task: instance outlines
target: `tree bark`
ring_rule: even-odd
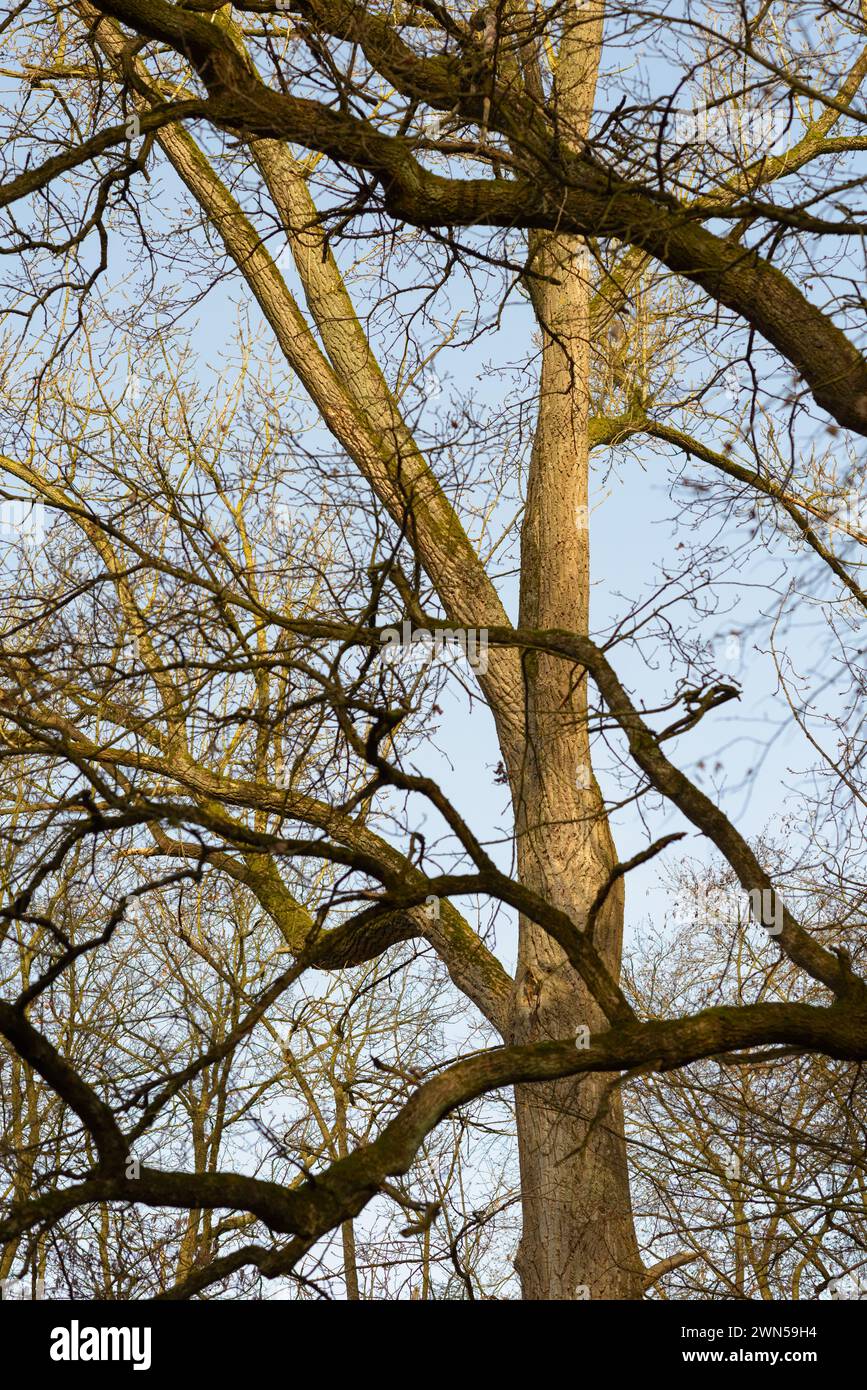
[[[525,1299],[641,1298],[644,1277],[632,1221],[622,1110],[616,1094],[604,1114],[599,1114],[610,1083],[592,1074],[581,1080],[516,1088],[517,1122],[523,1210],[523,1234],[516,1263]],[[567,628],[585,634],[589,628],[588,437],[589,287],[582,269],[583,246],[577,239],[544,235],[531,244],[531,268],[546,279],[529,277],[530,290],[544,342],[537,427],[531,458],[522,535],[520,625]],[[591,903],[617,860],[599,788],[591,770],[586,683],[578,669],[541,654],[530,653],[524,663],[526,750],[523,765],[513,780],[521,880],[567,912],[581,928]],[[582,1024],[592,1032],[604,1026],[604,1017],[549,934],[525,918],[520,921],[513,1038],[523,1043],[575,1035]],[[620,971],[624,897],[619,882],[612,890],[596,925],[595,942],[615,979]]]

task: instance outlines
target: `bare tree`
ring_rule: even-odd
[[[20,268],[9,291],[3,470],[28,504],[55,516],[40,555],[19,558],[1,648],[4,758],[44,766],[47,785],[18,839],[33,856],[11,888],[3,919],[39,933],[32,981],[0,1007],[6,1041],[74,1113],[89,1136],[73,1183],[13,1203],[0,1231],[8,1242],[98,1202],[202,1212],[228,1207],[260,1223],[258,1240],[218,1256],[198,1215],[187,1230],[199,1252],[175,1290],[190,1297],[242,1269],[285,1275],[402,1175],[442,1119],[487,1093],[514,1086],[523,1229],[516,1262],[524,1298],[642,1298],[658,1263],[632,1215],[622,1079],[775,1045],[858,1065],[867,1053],[867,998],[858,894],[828,923],[805,917],[703,769],[680,765],[741,692],[692,623],[712,620],[747,563],[777,567],[759,578],[778,610],[758,626],[776,661],[788,724],[816,743],[792,640],[793,595],[806,595],[831,661],[843,650],[851,698],[826,710],[849,740],[840,758],[815,750],[838,789],[836,830],[854,848],[862,801],[858,764],[862,525],[850,506],[867,414],[867,364],[857,344],[863,310],[853,240],[859,236],[866,17],[855,7],[770,5],[658,14],[615,4],[379,7],[330,1],[169,4],[164,0],[38,0],[5,21],[19,97],[4,131],[5,248]],[[231,1168],[126,1166],[168,1105],[259,1033],[285,991],[308,972],[354,969],[412,941],[431,946],[484,1027],[502,1039],[412,1078],[388,1122],[296,1187]],[[226,1031],[203,1025],[200,1051],[181,1066],[153,1060],[138,1119],[129,1094],[105,1099],[33,1020],[34,1006],[82,956],[111,945],[133,902],[208,873],[245,887],[287,950]],[[690,828],[721,853],[793,986],[786,993],[652,1012],[620,982],[625,882]],[[602,629],[591,624],[591,453],[626,471],[649,443],[668,467],[680,539]],[[509,803],[507,825],[475,827],[429,761],[444,689],[457,684],[490,711]],[[99,894],[99,927],[84,941],[34,906],[34,895],[79,847],[122,843],[153,856],[143,883]],[[172,322],[207,294],[223,313],[243,293],[243,391],[196,383]],[[518,324],[524,348],[501,361],[516,390],[493,415],[438,376],[449,353],[480,354],[504,322]],[[514,976],[463,905],[476,896],[520,920]],[[647,835],[618,859],[612,817],[636,806]],[[612,97],[622,45],[658,64],[636,61],[627,97]],[[408,632],[432,663],[384,660]],[[103,289],[125,253],[135,281]],[[328,890],[309,901],[315,868],[327,868]]]

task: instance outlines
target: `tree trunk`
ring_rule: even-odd
[[[341,1235],[345,1289],[346,1301],[359,1301],[361,1297],[357,1263],[357,1256],[354,1223],[351,1219],[344,1222],[341,1227]],[[335,1129],[338,1157],[345,1158],[349,1152],[345,1093],[341,1084],[335,1079]]]
[[[611,1083],[601,1076],[517,1089],[517,1118],[524,1226],[516,1263],[525,1299],[637,1298],[642,1296],[642,1268],[633,1227],[621,1107],[615,1094],[605,1113],[599,1113]],[[544,340],[539,412],[530,468],[522,536],[521,626],[562,627],[586,634],[589,620],[588,441],[589,292],[582,266],[583,245],[574,239],[545,235],[531,245],[532,268],[559,283],[531,277],[528,284]],[[586,682],[562,660],[532,653],[525,661],[526,754],[522,768],[513,776],[519,864],[521,880],[570,914],[578,927],[617,859],[601,796],[590,766]],[[543,929],[521,919],[513,1037],[521,1043],[575,1035],[581,1024],[596,1032],[605,1020],[556,944]],[[596,925],[595,942],[614,977],[619,976],[623,918],[623,890],[617,883]]]

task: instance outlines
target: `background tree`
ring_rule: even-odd
[[[670,1074],[638,1078],[629,1088],[630,1168],[639,1216],[655,1227],[653,1243],[661,1269],[655,1293],[670,1298],[787,1299],[857,1296],[864,1283],[864,1095],[859,1066],[777,1046],[722,1056]],[[759,948],[747,919],[733,946],[731,927],[742,909],[732,876],[723,869],[715,876],[683,881],[673,900],[674,918],[637,944],[627,966],[631,989],[647,1013],[658,1015],[712,1006],[724,1000],[787,999],[813,995],[807,983]],[[787,882],[787,891],[807,914],[811,908],[803,885]],[[767,859],[785,872],[779,853],[766,846]],[[827,905],[813,904],[813,912],[827,920]]]
[[[218,873],[249,891],[281,936],[290,959],[227,1033],[161,1085],[132,1128],[31,1031],[30,1007],[78,957],[79,946],[47,929],[38,979],[0,1013],[5,1038],[79,1116],[98,1151],[77,1185],[14,1207],[1,1231],[9,1239],[95,1200],[246,1212],[290,1239],[214,1257],[181,1284],[191,1294],[246,1266],[284,1274],[409,1167],[430,1129],[464,1101],[515,1084],[523,1227],[517,1263],[524,1298],[640,1297],[653,1279],[632,1219],[621,1091],[610,1077],[778,1043],[858,1064],[867,1048],[859,918],[802,924],[759,847],[737,829],[721,789],[680,769],[694,730],[739,693],[694,624],[711,622],[764,543],[775,573],[748,574],[781,602],[767,633],[787,696],[803,678],[792,669],[792,593],[807,592],[816,620],[846,654],[847,692],[821,712],[847,730],[835,824],[841,837],[858,825],[856,615],[864,605],[851,500],[858,464],[840,462],[841,445],[867,433],[867,365],[857,345],[862,306],[854,260],[838,250],[860,234],[861,85],[867,65],[862,11],[765,5],[662,17],[612,5],[379,8],[345,3],[173,5],[163,0],[105,0],[62,8],[38,2],[10,15],[8,33],[21,95],[5,131],[7,249],[23,267],[11,293],[5,470],[64,523],[32,573],[20,567],[3,646],[9,758],[49,759],[55,782],[31,836],[40,860],[4,911],[31,926],[33,892],[81,841],[147,834],[165,876]],[[355,967],[422,938],[503,1046],[470,1053],[416,1088],[377,1135],[294,1190],[237,1172],[124,1171],[129,1152],[177,1092],[236,1050],[302,971]],[[720,851],[785,961],[817,994],[740,1000],[658,1019],[620,986],[625,879],[682,834],[685,821]],[[490,712],[511,808],[504,855],[493,826],[473,827],[429,761],[445,666],[382,665],[383,636],[405,619],[418,629],[485,632],[487,656],[470,675]],[[599,628],[591,624],[590,455],[625,470],[647,439],[668,459],[682,546]],[[251,388],[197,415],[169,345],[168,323],[201,296],[240,291],[260,356]],[[449,352],[476,353],[516,302],[529,388],[492,415],[463,392],[430,420],[416,391]],[[477,894],[520,917],[515,977],[455,901]],[[638,805],[647,837],[618,861],[610,817]],[[629,96],[611,100],[622,42],[653,57],[631,72]],[[101,286],[132,247],[143,270],[133,293]],[[311,863],[327,866],[335,887],[311,909],[305,898]],[[109,944],[128,906],[104,904],[98,944]],[[297,527],[269,557],[267,531],[289,514]],[[117,404],[118,362],[127,359],[137,388]],[[800,691],[787,716],[815,742]]]

